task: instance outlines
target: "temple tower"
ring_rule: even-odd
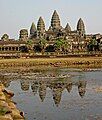
[[[25,41],[28,39],[28,30],[27,29],[24,29],[20,30],[20,32],[19,39]]]
[[[37,30],[35,24],[33,22],[30,29],[30,38],[33,39],[31,38],[36,38],[37,34]]]
[[[56,10],[55,10],[52,16],[51,23],[51,27],[54,29],[59,29],[61,27],[60,23],[60,19],[58,14]]]
[[[40,17],[37,24],[37,31],[41,32],[41,33],[45,32],[45,24],[43,19],[41,18],[43,17]]]
[[[83,20],[81,18],[78,20],[77,27],[77,31],[78,31],[80,36],[83,37],[84,37],[85,33],[85,26]]]
[[[1,40],[6,41],[10,40],[9,39],[9,35],[8,34],[4,34],[1,38]]]
[[[30,35],[33,35],[36,31],[36,27],[34,23],[32,23],[30,30]]]
[[[71,28],[69,24],[67,23],[66,27],[65,28],[66,33],[67,32],[71,32]]]

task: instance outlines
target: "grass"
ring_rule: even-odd
[[[102,65],[102,57],[72,57],[70,58],[40,58],[28,59],[24,58],[14,59],[1,59],[0,62],[0,67],[15,67],[13,66],[18,67],[16,66],[21,67],[25,67],[40,66],[45,66],[49,67],[47,66],[54,67],[60,67],[65,66],[63,67],[68,66],[66,67],[74,66],[72,67],[79,65],[77,66],[90,65]]]

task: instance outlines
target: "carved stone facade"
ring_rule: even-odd
[[[79,49],[83,51],[85,51],[86,44],[85,33],[86,35],[85,30],[86,32],[85,27],[83,20],[80,18],[78,21],[76,30],[72,31],[70,26],[68,22],[65,28],[61,26],[61,23],[60,18],[56,10],[55,10],[53,14],[52,13],[51,24],[48,30],[45,30],[45,24],[43,19],[42,18],[41,16],[39,19],[37,25],[37,31],[35,25],[33,25],[33,29],[31,25],[30,33],[30,38],[35,41],[37,41],[37,40],[42,38],[47,40],[48,41],[53,42],[53,44],[55,43],[56,39],[60,38],[61,39],[65,40],[69,43],[67,44],[70,44],[70,49],[69,51],[75,50],[76,52],[76,48],[78,51]]]
[[[19,39],[23,41],[26,41],[28,38],[28,30],[26,29],[22,29],[21,31],[20,29],[20,34]]]
[[[61,21],[59,16],[56,10],[55,10],[53,14],[52,14],[50,26],[49,27],[47,31],[46,28],[45,23],[42,17],[39,17],[37,24],[36,26],[33,22],[30,29],[30,35],[27,33],[29,33],[27,29],[21,29],[19,35],[19,40],[17,40],[9,39],[9,36],[6,34],[5,34],[1,37],[0,44],[0,51],[3,52],[7,51],[14,52],[24,51],[28,52],[30,47],[32,47],[33,52],[37,53],[38,54],[37,52],[42,52],[42,48],[44,52],[55,52],[57,51],[55,47],[56,41],[59,40],[66,43],[65,45],[64,43],[64,48],[62,45],[62,50],[60,50],[60,53],[63,54],[73,53],[80,52],[86,52],[87,50],[88,45],[90,40],[94,37],[100,45],[101,46],[100,50],[102,51],[102,35],[98,34],[92,35],[93,34],[88,35],[86,34],[86,30],[85,25],[82,19],[80,18],[77,23],[76,29],[74,30],[72,30],[70,25],[68,22],[64,28],[61,24]],[[67,43],[67,47],[66,49],[66,45]]]

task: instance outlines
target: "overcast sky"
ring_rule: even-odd
[[[89,33],[102,33],[102,0],[0,0],[0,37],[5,33],[9,34],[11,39],[12,38],[13,38],[17,39],[19,35],[19,30],[23,28],[29,29],[31,25],[32,21],[33,22],[36,24],[39,17],[40,16],[42,16],[46,24],[46,27],[47,29],[50,24],[50,22],[53,11],[55,10],[59,13],[61,20],[61,24],[64,28],[67,22],[68,22],[72,28],[72,30],[75,30],[76,28],[77,22],[79,18],[82,18],[86,26],[86,32]]]

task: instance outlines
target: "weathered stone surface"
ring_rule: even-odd
[[[24,113],[18,110],[15,105],[13,101],[12,102],[11,97],[15,94],[12,92],[4,89],[4,87],[0,82],[0,120],[18,120],[16,119],[20,120],[24,120]]]
[[[71,32],[71,28],[67,22],[67,24],[65,28],[66,33],[67,32]]]
[[[30,29],[30,35],[33,35],[36,31],[37,30],[35,25],[34,22],[33,22]]]
[[[42,17],[40,17],[37,24],[37,30],[40,32],[45,32],[45,25],[44,21]]]
[[[60,26],[60,19],[58,14],[56,10],[55,10],[52,16],[51,23],[51,27],[54,28],[60,28],[61,24]]]
[[[0,119],[3,120],[13,120],[13,119],[9,113],[8,115],[0,116]]]
[[[24,118],[20,115],[20,111],[16,109],[12,109],[12,111],[11,115],[13,119],[22,119]]]
[[[5,90],[4,88],[3,93],[7,95],[7,97],[13,97],[14,95],[15,94],[11,91],[9,90]]]
[[[79,34],[83,36],[84,34],[85,36],[85,26],[83,20],[80,18],[77,24],[77,31],[79,31]]]
[[[5,101],[6,101],[6,98],[3,92],[0,92],[0,100]]]
[[[9,35],[8,34],[4,34],[1,38],[1,40],[5,41],[9,40]]]
[[[26,29],[22,29],[21,31],[20,29],[20,34],[19,39],[22,40],[26,41],[28,38],[28,30]]]

